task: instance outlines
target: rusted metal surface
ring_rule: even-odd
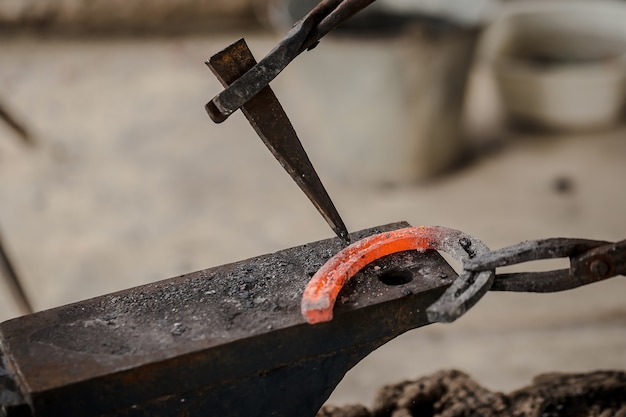
[[[345,241],[348,241],[348,232],[341,218],[308,157],[289,119],[277,98],[269,86],[265,86],[259,93],[242,106],[242,111],[254,129],[271,152],[311,201],[335,233]],[[241,39],[209,59],[206,63],[223,85],[227,86],[238,80],[240,76],[257,64],[245,41]]]
[[[23,403],[13,404],[5,412],[12,417],[26,410],[34,416],[76,415],[87,416],[313,416],[346,372],[374,349],[407,330],[429,324],[426,310],[449,286],[456,274],[437,252],[401,252],[375,262],[356,275],[340,294],[332,322],[312,326],[306,323],[300,313],[300,298],[309,279],[321,265],[343,247],[340,239],[330,239],[231,264],[205,270],[7,321],[0,325],[0,350],[4,355],[4,366],[18,390],[14,398],[23,398]],[[352,234],[354,239],[408,225],[399,223]]]

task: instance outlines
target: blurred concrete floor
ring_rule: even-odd
[[[33,149],[20,145],[10,130],[0,123],[0,230],[37,309],[44,309],[133,286],[329,237],[330,229],[257,138],[240,114],[222,125],[212,124],[202,107],[220,88],[202,61],[238,37],[240,33],[221,36],[100,40],[3,38],[0,56],[0,96],[35,132],[37,144]],[[504,135],[501,148],[436,181],[419,185],[382,188],[342,182],[326,173],[322,149],[298,127],[313,123],[305,99],[287,87],[294,72],[287,70],[274,84],[350,231],[403,219],[416,224],[436,224],[462,229],[496,248],[527,239],[557,236],[618,240],[626,237],[626,128],[573,135]],[[548,295],[491,293],[460,321],[450,325],[435,325],[410,332],[375,352],[350,372],[331,398],[331,403],[368,402],[379,385],[421,376],[442,368],[457,368],[467,371],[491,389],[510,390],[525,384],[536,374],[549,371],[580,371],[605,368],[626,369],[626,279],[620,278],[565,293]],[[479,81],[470,100],[473,115],[489,110],[489,98]],[[18,314],[4,286],[0,288],[0,320]],[[256,34],[250,45],[260,55],[271,47],[277,38]],[[571,186],[568,192],[558,192],[556,184],[564,177]],[[332,99],[340,106],[342,91]]]

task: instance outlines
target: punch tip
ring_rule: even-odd
[[[351,238],[349,233],[345,227],[345,226],[341,227],[335,227],[334,230],[336,234],[340,239],[346,246],[350,244],[351,242]]]

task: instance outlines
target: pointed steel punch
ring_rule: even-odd
[[[349,241],[348,232],[341,218],[308,157],[297,135],[284,110],[270,87],[266,86],[252,98],[243,105],[242,111],[254,129],[268,148],[301,189],[308,197],[336,234],[344,241]],[[228,85],[239,76],[256,63],[245,41],[241,39],[209,59],[207,65],[224,85]]]
[[[206,63],[224,86],[225,90],[208,103],[205,107],[211,118],[217,123],[224,121],[233,112],[240,108],[252,126],[272,153],[311,201],[336,234],[345,242],[349,242],[349,234],[341,218],[318,176],[282,106],[269,86],[269,82],[275,78],[295,57],[305,50],[313,48],[323,36],[339,24],[375,0],[323,0],[306,16],[297,23],[282,42],[277,45],[264,59],[257,63],[244,40],[240,40],[210,58]]]

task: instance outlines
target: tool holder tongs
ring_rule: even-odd
[[[323,0],[303,18],[297,22],[287,36],[258,63],[211,100],[205,107],[213,122],[219,123],[225,120],[235,111],[241,107],[265,87],[293,60],[302,52],[314,48],[322,37],[346,20],[373,2],[375,0]]]
[[[497,291],[546,293],[564,291],[608,279],[617,276],[626,274],[626,239],[615,243],[605,241],[571,238],[548,238],[543,239],[527,241],[501,249],[482,254],[464,263],[464,268],[469,271],[484,271],[534,261],[563,258],[569,258],[570,263],[569,268],[565,269],[542,271],[529,271],[510,273],[498,273],[490,290]]]
[[[213,121],[220,123],[235,111],[240,108],[261,139],[283,167],[311,201],[332,229],[345,243],[349,243],[349,235],[347,229],[307,155],[293,126],[269,84],[295,57],[305,50],[315,47],[321,38],[335,27],[374,1],[370,0],[324,0],[295,25],[285,38],[267,56],[257,63],[243,38],[211,57],[206,63],[226,89],[213,98],[205,107]]]

